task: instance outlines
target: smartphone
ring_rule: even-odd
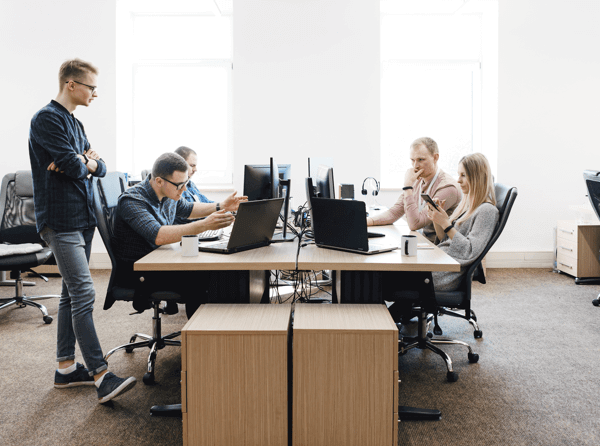
[[[421,196],[422,199],[433,206],[435,209],[439,211],[439,207],[437,206],[429,195],[425,193],[422,193]]]

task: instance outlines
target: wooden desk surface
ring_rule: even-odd
[[[221,254],[200,252],[198,256],[190,257],[183,257],[178,243],[160,247],[135,263],[134,267],[135,271],[184,271],[209,270],[294,270],[296,266],[297,239],[293,242],[278,243],[265,247],[233,254]],[[352,271],[460,271],[460,264],[438,248],[428,249],[419,248],[417,257],[403,257],[400,250],[373,255],[364,255],[316,247],[314,244],[301,248],[298,263],[298,270],[325,270],[330,269]],[[411,233],[407,226],[402,224],[370,227],[368,231],[385,233],[386,237],[374,239],[383,243],[396,243],[400,246],[401,235]],[[419,238],[419,246],[426,244],[433,246],[420,233],[415,233]]]
[[[460,271],[460,264],[431,243],[422,234],[415,232],[411,232],[407,226],[402,224],[368,227],[370,232],[386,233],[386,237],[373,239],[382,243],[401,245],[401,236],[405,234],[417,234],[419,247],[426,244],[430,249],[419,248],[416,257],[403,257],[399,249],[390,252],[372,255],[365,255],[323,248],[319,248],[314,245],[310,245],[301,249],[298,264],[299,270],[318,270],[331,269],[349,271],[452,271],[456,272]]]
[[[293,242],[275,243],[265,247],[232,254],[224,254],[200,252],[198,256],[190,257],[181,256],[181,247],[178,243],[162,246],[133,264],[135,271],[181,271],[204,270],[294,270],[297,246],[297,241]]]

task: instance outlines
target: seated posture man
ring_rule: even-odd
[[[367,218],[367,226],[392,224],[405,214],[410,230],[417,230],[422,229],[425,236],[434,243],[436,239],[436,233],[432,222],[427,214],[428,208],[420,197],[421,193],[426,193],[433,198],[437,198],[445,211],[451,214],[463,197],[459,186],[453,178],[438,167],[439,152],[437,144],[433,139],[426,137],[415,139],[410,148],[410,158],[413,166],[406,171],[404,182],[403,192],[395,204],[388,210],[380,214]]]
[[[114,252],[117,259],[117,271],[115,282],[118,286],[137,289],[133,306],[138,310],[149,308],[149,304],[145,299],[152,291],[165,290],[179,292],[186,304],[186,312],[189,318],[201,303],[205,302],[207,279],[201,272],[192,280],[182,280],[190,277],[174,272],[144,274],[144,280],[140,281],[141,274],[133,271],[133,263],[160,246],[181,241],[182,235],[193,235],[207,230],[223,228],[233,223],[235,217],[226,211],[237,211],[240,201],[247,200],[247,197],[236,197],[236,191],[220,203],[193,203],[180,199],[188,183],[188,165],[182,157],[174,153],[164,153],[155,162],[151,174],[142,182],[127,190],[120,196],[116,214],[113,245]],[[197,219],[203,217],[207,218],[180,225],[173,225],[176,217]]]
[[[197,170],[197,155],[195,151],[185,146],[181,146],[174,151],[174,152],[182,157],[187,163],[189,168],[188,172],[190,180],[187,185],[185,190],[182,195],[182,199],[183,199],[189,202],[213,203],[214,202],[201,193],[197,187],[191,179]],[[189,223],[191,220],[179,217],[176,217],[175,224],[182,224]]]

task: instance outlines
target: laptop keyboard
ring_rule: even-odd
[[[223,229],[221,228],[222,229],[212,230],[208,230],[203,232],[198,235],[199,239],[200,242],[213,241],[219,240],[222,238],[223,234]]]

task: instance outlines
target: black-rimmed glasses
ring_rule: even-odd
[[[157,178],[161,178],[171,184],[175,186],[178,191],[181,190],[188,185],[189,181],[189,178],[187,181],[180,183],[175,183],[163,177],[159,177]]]
[[[98,87],[96,86],[87,85],[87,84],[77,81],[73,80],[72,81],[76,83],[87,87],[90,88],[92,94],[94,94]],[[64,83],[68,83],[71,82],[71,81],[67,81]]]

